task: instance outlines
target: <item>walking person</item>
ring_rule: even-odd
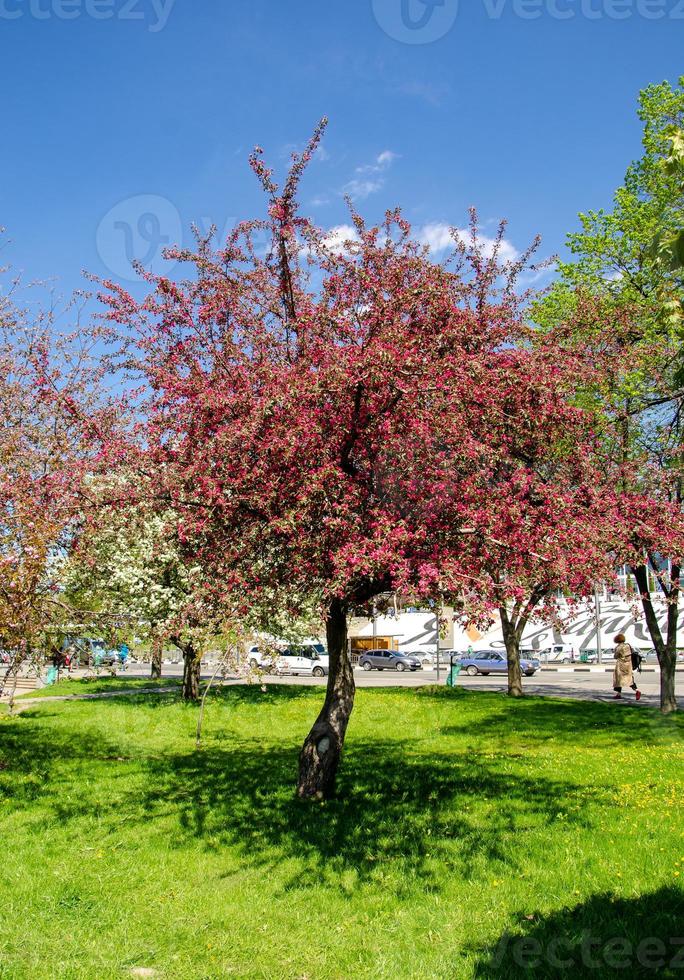
[[[77,665],[76,660],[76,648],[72,643],[66,648],[65,661],[65,665],[67,668],[69,673],[71,674]]]
[[[613,685],[615,692],[614,699],[622,699],[622,687],[630,687],[635,693],[635,697],[638,702],[641,698],[641,694],[634,679],[633,666],[633,652],[631,646],[626,641],[625,635],[621,633],[615,637],[615,666],[613,676]]]

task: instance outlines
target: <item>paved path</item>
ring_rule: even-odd
[[[603,701],[612,699],[612,669],[603,667],[581,668],[566,667],[553,670],[542,670],[532,678],[522,678],[525,693],[543,696],[564,697],[585,700]],[[423,670],[413,673],[406,672],[374,671],[368,672],[356,669],[354,674],[358,689],[379,688],[415,687],[438,683],[436,670]],[[55,701],[89,700],[154,693],[169,693],[178,691],[178,687],[156,687],[80,694],[47,696],[38,698],[20,698],[15,703],[15,711]],[[506,677],[470,677],[462,673],[456,683],[465,689],[504,692],[506,688]],[[657,707],[659,698],[659,674],[655,669],[643,671],[638,680],[643,695],[640,704]],[[262,682],[268,684],[298,685],[325,688],[326,679],[294,676],[265,676]],[[123,687],[127,678],[147,676],[132,670],[120,679]],[[244,679],[234,678],[222,682],[227,685],[243,684]],[[634,700],[631,692],[625,692],[623,704],[633,704]],[[684,676],[678,672],[678,689],[684,688]],[[439,684],[445,684],[446,672],[441,670]],[[203,679],[208,680],[212,674],[206,674]],[[680,699],[680,705],[684,709],[684,699]]]
[[[541,671],[532,678],[523,678],[523,690],[528,694],[599,701],[612,700],[612,669],[607,670],[603,668],[587,670],[567,668],[554,671]],[[356,688],[405,687],[415,687],[437,683],[437,675],[435,670],[425,670],[412,673],[380,672],[355,670]],[[504,692],[507,686],[505,677],[470,677],[461,673],[456,684],[466,689]],[[659,672],[650,671],[641,673],[638,681],[642,692],[641,705],[659,706]],[[309,686],[325,686],[325,679],[286,676],[278,677],[265,676],[263,681],[269,684],[299,684]],[[623,704],[635,703],[631,692],[625,692]],[[684,676],[678,674],[678,689],[684,689]],[[446,673],[442,670],[439,683],[445,684]],[[684,709],[684,698],[680,698],[680,705]]]
[[[117,697],[131,697],[144,694],[175,693],[179,691],[178,685],[171,687],[138,688],[130,690],[121,689],[114,691],[107,691],[66,695],[43,696],[34,698],[22,697],[17,698],[14,703],[14,713],[32,707],[47,703],[103,699]]]

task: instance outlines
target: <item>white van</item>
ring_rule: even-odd
[[[247,656],[250,667],[254,670],[260,669],[263,670],[271,670],[275,665],[276,656],[271,649],[261,649],[258,645],[254,645],[249,648]]]
[[[323,677],[329,673],[329,658],[323,646],[318,643],[287,647],[278,658],[275,665],[277,673],[285,673],[299,675],[308,675],[318,677]]]
[[[526,656],[533,656],[538,659],[543,663],[561,663],[565,664],[574,663],[580,661],[580,654],[569,644],[557,643],[550,646],[541,648],[538,650],[528,647],[521,647],[521,655]],[[587,655],[587,662],[591,662],[591,655]]]
[[[567,662],[572,662],[574,658],[574,652],[571,647],[561,644],[555,644],[551,646],[539,647],[532,647],[523,644],[520,648],[520,653],[521,657],[532,657],[540,661],[540,663]]]
[[[274,671],[279,674],[283,673],[309,675],[320,677],[327,675],[329,671],[329,659],[325,648],[320,642],[311,640],[294,645],[281,642],[262,649],[257,645],[250,647],[248,654],[249,666],[254,670]]]

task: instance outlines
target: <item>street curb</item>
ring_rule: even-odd
[[[544,665],[539,668],[539,672],[572,673],[613,673],[614,666],[605,666],[561,667],[552,667]],[[641,673],[659,673],[661,669],[657,666],[642,666]],[[674,672],[679,673],[684,672],[684,666],[677,666]]]

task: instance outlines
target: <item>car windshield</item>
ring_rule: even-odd
[[[294,645],[287,648],[283,651],[283,655],[290,656],[304,657],[310,659],[319,659],[320,655],[325,654],[325,648],[321,643],[311,644]]]

